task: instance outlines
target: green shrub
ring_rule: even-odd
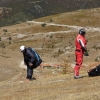
[[[47,25],[44,23],[40,26],[45,27]]]
[[[7,29],[3,29],[3,32],[7,32]]]

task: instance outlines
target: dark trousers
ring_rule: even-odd
[[[39,62],[35,64],[32,65],[34,66],[30,66],[27,62],[27,77],[26,78],[28,79],[32,79],[33,74],[33,70],[39,66],[40,64],[40,62]]]
[[[33,72],[34,66],[29,66],[31,65],[27,64],[27,77],[25,78],[30,79],[31,79],[33,75]]]

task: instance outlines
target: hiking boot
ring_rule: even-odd
[[[36,80],[36,78],[34,77],[32,77],[32,80]]]
[[[32,78],[28,80],[32,81],[37,79],[34,77],[33,76]]]
[[[74,76],[74,80],[75,79],[83,78],[83,76]]]

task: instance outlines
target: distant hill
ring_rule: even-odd
[[[87,0],[89,1],[85,0],[1,0],[0,3],[0,26],[10,25],[26,21],[27,20],[31,20],[37,18],[46,16],[55,14],[59,13],[68,12],[80,9],[84,9],[100,7],[100,0]]]

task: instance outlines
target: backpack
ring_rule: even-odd
[[[100,65],[97,66],[88,72],[89,77],[92,76],[92,77],[95,76],[100,76]]]
[[[38,53],[32,48],[29,47],[28,49],[30,49],[30,51],[34,53],[36,58],[35,63],[36,65],[34,66],[38,67],[42,62],[42,60]]]
[[[32,48],[32,51],[34,51],[36,56],[37,61],[39,62],[43,61],[42,60],[36,51]]]

